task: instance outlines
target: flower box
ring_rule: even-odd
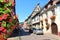
[[[56,16],[54,15],[50,17],[51,20],[55,20]]]

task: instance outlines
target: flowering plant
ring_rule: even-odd
[[[46,17],[45,19],[46,23],[48,20]]]
[[[55,20],[56,16],[54,15],[50,17],[51,20]]]
[[[43,22],[43,20],[40,20],[40,22]]]

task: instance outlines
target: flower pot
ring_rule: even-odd
[[[49,24],[47,24],[46,27],[47,31],[49,28]]]
[[[8,0],[3,0],[4,3],[8,3]]]
[[[45,21],[47,22],[48,20],[46,17]]]
[[[50,17],[51,20],[55,20],[56,16],[54,15]]]
[[[43,23],[43,20],[41,20],[39,21]]]
[[[0,31],[2,31],[4,28],[5,27],[0,27]]]

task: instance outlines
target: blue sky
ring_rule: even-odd
[[[40,7],[42,8],[49,0],[16,0],[16,13],[18,16],[19,22],[23,22],[26,18],[27,20],[27,18],[32,12],[38,3],[40,3]]]

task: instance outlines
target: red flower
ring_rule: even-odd
[[[4,28],[5,27],[0,27],[0,31],[2,31]]]
[[[7,29],[5,29],[1,32],[6,33],[7,31]]]
[[[55,20],[56,16],[54,15],[50,17],[51,20]]]
[[[1,15],[0,17],[0,21],[2,21],[3,20]]]
[[[8,35],[11,35],[11,32],[8,32]]]
[[[13,7],[15,5],[14,0],[11,0],[12,4]]]
[[[10,29],[13,29],[13,26],[11,26]]]
[[[13,28],[16,28],[16,26],[13,26]]]
[[[12,5],[13,6],[16,4],[13,2]]]
[[[4,3],[7,3],[8,1],[9,0],[4,0]]]
[[[14,20],[11,18],[10,17],[9,22],[12,22]]]
[[[3,14],[2,18],[5,19],[7,19],[8,15],[9,14]]]
[[[4,38],[0,38],[0,40],[6,40]]]

